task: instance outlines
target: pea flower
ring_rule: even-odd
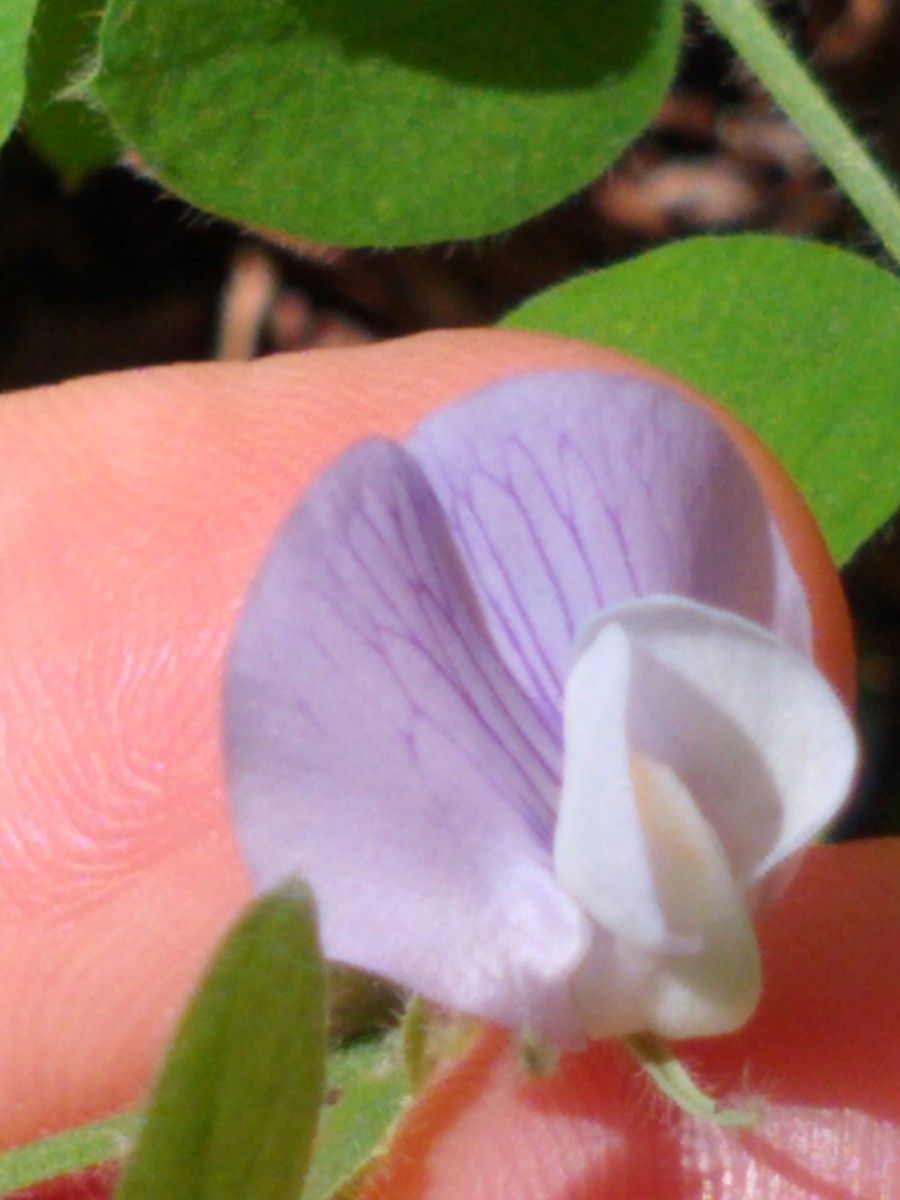
[[[855,768],[856,740],[842,705],[812,661],[810,603],[744,457],[712,417],[663,384],[593,372],[554,372],[513,377],[427,417],[404,445],[373,439],[350,449],[308,490],[279,532],[245,605],[228,666],[225,697],[226,762],[239,844],[261,890],[297,872],[316,890],[327,956],[391,979],[441,1004],[571,1047],[591,1038],[648,1031],[670,1039],[724,1033],[743,1025],[759,999],[760,967],[751,918],[846,799]]]

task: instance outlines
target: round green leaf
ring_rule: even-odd
[[[517,0],[249,0],[112,0],[102,31],[100,68],[92,88],[120,132],[164,184],[202,208],[261,227],[337,244],[401,244],[478,236],[510,227],[577,190],[610,163],[652,118],[673,73],[680,32],[679,0],[570,0],[560,5]]]
[[[25,91],[25,76],[28,42],[37,0],[4,0],[0,7],[0,144],[7,138],[18,118]]]
[[[730,408],[770,446],[803,490],[838,560],[843,561],[896,509],[900,496],[900,281],[864,259],[828,246],[759,235],[693,238],[603,271],[585,275],[541,294],[507,317],[506,326],[568,335],[620,349],[670,371]]]
[[[118,148],[104,118],[81,101],[67,94],[66,90],[84,69],[94,50],[102,10],[96,0],[39,0],[31,39],[25,112],[26,133],[30,142],[69,182],[75,182],[88,171],[111,162]]]

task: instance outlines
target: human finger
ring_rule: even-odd
[[[309,353],[246,364],[204,364],[124,373],[7,396],[0,412],[2,561],[0,565],[0,802],[5,834],[0,856],[0,1077],[0,1138],[11,1144],[133,1103],[149,1077],[183,999],[211,945],[249,894],[223,804],[218,745],[220,667],[240,600],[276,526],[311,477],[351,442],[369,435],[403,436],[425,412],[505,375],[539,369],[598,369],[656,375],[650,368],[586,345],[511,332],[470,331],[428,335],[360,349]],[[809,589],[821,663],[847,688],[848,625],[834,575],[808,514],[754,439],[718,410],[713,410],[738,441],[757,473]]]

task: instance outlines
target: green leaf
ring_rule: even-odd
[[[585,275],[541,294],[506,318],[507,326],[568,335],[620,349],[670,371],[730,408],[770,446],[803,490],[839,562],[844,560],[893,513],[900,499],[900,281],[867,261],[829,246],[758,235],[690,239],[603,271]]]
[[[326,1011],[324,970],[317,943],[313,906],[305,887],[292,883],[263,898],[249,910],[227,938],[182,1021],[149,1104],[144,1131],[115,1195],[119,1200],[295,1200],[305,1175],[323,1093]]]
[[[197,0],[112,0],[102,29],[100,70],[92,88],[122,135],[166,185],[202,208],[251,224],[337,244],[401,244],[478,236],[510,227],[579,189],[618,156],[652,118],[673,74],[680,33],[679,0],[572,0],[557,5],[520,0]]]
[[[4,0],[0,7],[0,143],[6,140],[18,118],[24,96],[28,41],[37,0]]]
[[[79,100],[69,97],[65,90],[87,68],[94,50],[103,8],[96,0],[39,0],[30,47],[25,116],[26,131],[30,142],[69,182],[75,182],[88,171],[111,162],[117,153],[117,144],[104,117]]]
[[[301,1200],[327,1200],[353,1180],[386,1148],[387,1141],[409,1095],[408,1083],[396,1036],[358,1042],[334,1051],[329,1057],[327,1095],[331,1100],[324,1111],[310,1167]]]
[[[0,1195],[4,1196],[11,1192],[57,1177],[81,1171],[93,1166],[122,1157],[129,1151],[141,1125],[140,1115],[133,1113],[127,1113],[55,1135],[8,1151],[0,1155]]]

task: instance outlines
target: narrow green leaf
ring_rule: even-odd
[[[35,12],[36,0],[4,0],[0,7],[0,143],[6,140],[18,118],[24,96],[28,40]]]
[[[100,70],[92,88],[120,132],[166,185],[202,208],[254,225],[338,244],[400,244],[472,237],[508,228],[579,189],[614,159],[652,118],[673,75],[680,34],[679,0],[574,0],[552,5],[522,0],[265,0],[112,0],[102,29]]]
[[[141,1117],[135,1113],[127,1113],[55,1135],[8,1151],[0,1155],[0,1196],[50,1179],[80,1171],[111,1160],[121,1158],[129,1151],[141,1125]]]
[[[586,275],[545,292],[508,316],[505,325],[567,335],[618,348],[670,371],[730,408],[772,448],[803,490],[839,562],[844,560],[898,507],[900,489],[900,281],[858,256],[825,245],[757,235],[689,239],[607,270]]]
[[[408,1083],[396,1036],[355,1043],[332,1052],[328,1063],[327,1106],[324,1111],[311,1162],[301,1200],[328,1200],[363,1172],[386,1147],[391,1132],[409,1095]]]
[[[81,101],[66,95],[66,90],[90,63],[95,47],[103,6],[96,0],[39,0],[30,45],[27,92],[25,102],[25,129],[30,142],[69,182],[75,182],[88,171],[111,162],[117,152],[117,144],[104,117]]]
[[[292,883],[262,899],[248,911],[226,940],[187,1011],[167,1057],[148,1108],[145,1128],[115,1195],[120,1200],[296,1200],[308,1162],[323,1092],[326,1012],[324,970],[318,948],[312,902],[304,886]]]

